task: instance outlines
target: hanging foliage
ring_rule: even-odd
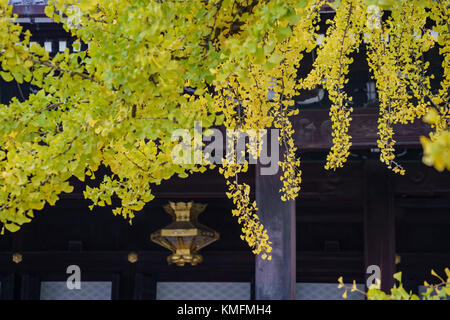
[[[402,272],[396,272],[393,276],[397,283],[390,290],[390,292],[385,292],[381,290],[381,283],[380,279],[376,279],[376,283],[369,286],[366,293],[358,288],[355,280],[351,286],[345,284],[343,278],[339,276],[338,283],[338,289],[344,289],[342,296],[346,300],[348,296],[348,292],[355,292],[366,297],[367,300],[447,300],[450,296],[450,268],[445,268],[446,279],[442,277],[432,269],[431,274],[434,278],[436,280],[434,284],[430,284],[425,280],[423,286],[425,291],[419,294],[412,293],[412,289],[408,292],[402,284]]]

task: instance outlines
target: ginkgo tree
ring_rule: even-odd
[[[0,220],[3,230],[16,231],[47,204],[54,205],[61,194],[73,191],[68,179],[92,179],[101,164],[111,171],[96,188],[87,187],[83,195],[97,206],[110,205],[113,195],[122,201],[112,212],[131,220],[153,197],[151,188],[174,176],[183,177],[212,168],[214,164],[177,164],[170,157],[178,142],[171,139],[172,132],[179,128],[194,128],[195,121],[201,121],[204,129],[222,124],[229,129],[251,130],[280,129],[279,142],[283,148],[280,198],[287,201],[295,199],[300,192],[301,172],[290,118],[302,111],[295,108],[293,98],[303,90],[321,86],[329,93],[333,145],[327,157],[326,169],[335,170],[345,165],[352,142],[348,131],[352,116],[351,97],[345,90],[353,55],[365,43],[371,75],[375,79],[379,100],[378,145],[381,149],[380,160],[396,173],[403,174],[404,170],[395,159],[394,123],[405,124],[424,117],[434,128],[429,137],[422,137],[425,155],[424,161],[440,170],[450,169],[449,154],[450,0],[347,0],[335,1],[313,0],[166,0],[49,0],[45,13],[75,38],[74,51],[66,50],[51,56],[43,47],[31,41],[31,34],[17,23],[7,0],[0,0],[0,76],[7,81],[26,82],[38,89],[24,101],[15,98],[7,105],[0,105]],[[238,175],[248,170],[248,162],[239,163],[231,158],[223,160],[219,170],[227,180],[227,194],[235,204],[233,212],[242,226],[242,237],[257,254],[270,259],[271,241],[257,214],[257,204],[250,199],[250,186],[239,182]],[[435,76],[428,71],[429,64],[423,54],[436,46],[443,58],[440,88],[432,88],[429,81]],[[329,5],[336,11],[319,46],[318,41],[322,6]],[[298,73],[304,56],[314,50],[316,55],[311,72],[299,80]],[[257,156],[261,150],[257,144],[250,152]],[[187,93],[185,88],[192,88],[193,93]],[[79,50],[84,43],[87,50]]]

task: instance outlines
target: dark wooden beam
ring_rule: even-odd
[[[180,267],[173,265],[168,265],[166,259],[170,251],[163,249],[157,251],[135,251],[138,255],[138,260],[131,268],[127,258],[129,251],[83,251],[79,252],[59,251],[46,251],[22,252],[23,260],[18,265],[11,260],[12,252],[0,252],[0,264],[2,274],[41,274],[43,278],[48,277],[55,279],[58,274],[67,279],[66,270],[68,265],[78,264],[85,274],[114,274],[129,271],[139,273],[148,273],[158,275],[158,280],[165,280],[169,279],[183,281],[188,281],[192,278],[207,280],[206,273],[210,272],[218,274],[219,281],[236,281],[245,277],[249,282],[254,263],[254,256],[250,250],[242,251],[209,251],[205,249],[199,252],[204,256],[204,262],[195,266],[188,266]]]
[[[342,276],[345,282],[351,283],[354,279],[358,283],[364,283],[364,256],[362,252],[338,252],[334,253],[326,252],[297,252],[297,282],[320,282],[337,283],[338,278]]]
[[[281,168],[276,175],[260,175],[259,168],[257,165],[256,184],[256,198],[259,210],[258,214],[270,237],[273,249],[271,253],[272,257],[272,261],[264,260],[258,256],[256,257],[255,274],[255,298],[258,300],[295,300],[296,272],[296,264],[295,201],[283,202],[280,198],[279,190],[281,186],[280,178]]]
[[[388,293],[394,282],[392,275],[395,273],[395,213],[393,203],[392,180],[392,173],[377,159],[368,159],[365,164],[364,176],[365,180],[365,188],[364,197],[365,201],[364,208],[364,226],[365,248],[365,267],[373,265],[378,266],[381,270],[381,289]]]
[[[420,197],[439,196],[443,196],[450,198],[450,171],[439,172],[432,167],[425,166],[421,161],[405,161],[401,163],[405,168],[406,172],[404,176],[395,175],[393,179],[395,188],[394,191],[396,196],[404,196],[411,197],[415,196]]]
[[[301,151],[325,150],[330,148],[332,144],[331,123],[328,110],[304,110],[293,120],[293,124],[295,131],[295,142]],[[376,148],[377,144],[378,118],[379,116],[377,107],[368,109],[356,109],[352,115],[352,119],[349,132],[352,137],[352,149],[371,148]],[[414,123],[406,125],[394,125],[395,137],[398,146],[413,147],[420,147],[419,139],[421,135],[425,135],[430,131],[430,127],[421,120],[416,120]]]

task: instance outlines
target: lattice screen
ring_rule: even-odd
[[[422,297],[422,293],[425,293],[426,291],[426,287],[423,285],[419,285],[418,288],[418,294],[421,300],[423,296]],[[449,298],[448,296],[446,300],[450,300],[450,296]],[[434,295],[435,295],[435,293],[431,294]]]
[[[251,287],[249,282],[157,282],[157,300],[250,300]]]
[[[366,298],[361,294],[356,293],[358,292],[352,292],[348,291],[347,299],[342,298],[342,294],[344,293],[344,289],[338,289],[338,283],[296,283],[296,300],[363,300]],[[365,290],[364,284],[357,284],[357,288],[363,291]]]
[[[55,282],[51,281],[45,281],[41,283],[40,299],[43,300],[111,300],[112,290],[112,282],[81,282],[81,289],[68,289],[65,281],[59,281]]]

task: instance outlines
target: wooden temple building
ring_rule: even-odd
[[[251,185],[261,216],[273,243],[273,259],[269,262],[254,256],[246,243],[240,239],[241,228],[231,213],[234,204],[225,195],[226,183],[216,170],[194,175],[184,179],[174,178],[155,189],[156,198],[134,217],[132,225],[111,213],[111,207],[88,209],[90,202],[83,198],[83,185],[76,183],[74,193],[65,195],[52,207],[48,205],[18,231],[0,236],[0,299],[224,299],[340,299],[342,291],[337,289],[337,280],[341,275],[348,284],[355,280],[360,288],[365,289],[368,265],[380,266],[382,286],[385,290],[393,285],[392,273],[402,271],[406,289],[420,292],[424,280],[431,282],[430,269],[442,274],[445,267],[450,267],[450,172],[441,173],[423,164],[419,137],[430,130],[422,121],[396,127],[397,157],[406,170],[405,176],[394,175],[379,162],[379,153],[376,147],[378,110],[374,85],[369,76],[366,60],[362,54],[351,67],[349,89],[354,98],[354,114],[350,129],[353,145],[348,163],[340,170],[330,172],[323,169],[327,152],[331,144],[330,123],[328,114],[329,100],[323,91],[306,92],[296,102],[302,112],[295,121],[296,141],[300,151],[302,175],[302,190],[296,202],[281,202],[279,194],[279,175],[261,176],[257,167],[252,166],[244,179]],[[168,250],[151,241],[150,234],[170,223],[171,218],[162,207],[171,201],[208,204],[199,218],[200,223],[220,233],[220,238],[200,251],[203,261],[196,266],[167,264]],[[48,51],[55,52],[70,48],[73,41],[60,26],[50,21],[43,13],[45,1],[25,1],[12,1],[21,23],[33,32],[33,40],[45,46]],[[0,80],[0,99],[5,105],[13,96],[26,95],[33,88]],[[80,266],[82,290],[69,290],[66,286],[69,265]],[[440,67],[439,59],[431,59],[437,71]],[[364,299],[353,293],[351,299]],[[333,15],[330,11],[324,10],[323,15]]]

